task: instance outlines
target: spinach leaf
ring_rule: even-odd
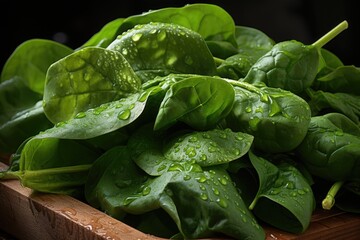
[[[133,122],[140,116],[144,109],[149,95],[153,89],[148,90],[133,94],[126,98],[122,98],[119,100],[109,102],[103,104],[98,107],[89,109],[84,112],[80,112],[72,118],[67,121],[59,122],[53,127],[35,136],[35,138],[41,139],[48,138],[80,139],[87,139],[96,137],[119,129]]]
[[[165,157],[174,161],[185,161],[192,162],[194,161],[198,164],[203,167],[227,163],[243,156],[249,151],[253,141],[253,136],[242,132],[234,132],[229,129],[222,130],[220,129],[213,129],[208,131],[198,132],[197,131],[178,135],[178,136],[167,139],[163,152]]]
[[[82,195],[82,188],[86,180],[88,172],[92,164],[99,155],[98,151],[84,142],[72,140],[52,139],[40,139],[32,138],[27,140],[22,149],[19,161],[19,169],[10,169],[6,174],[8,177],[12,175],[18,178],[23,186],[31,188],[32,190],[49,193],[64,194],[70,195],[78,197]]]
[[[73,50],[64,45],[61,44],[54,41],[42,39],[32,39],[24,42],[18,46],[6,62],[2,70],[0,78],[0,83],[15,77],[20,77],[26,86],[31,90],[36,93],[42,94],[44,89],[45,76],[48,68],[51,64],[73,52]]]
[[[112,21],[107,24],[97,33],[88,40],[82,47],[95,46],[107,47],[119,35],[140,24],[145,24],[155,22],[169,23],[179,25],[199,33],[204,39],[209,40],[215,39],[230,43],[231,45],[235,45],[234,34],[235,23],[233,19],[225,10],[218,6],[210,4],[189,4],[183,7],[172,7],[153,10],[125,18],[119,18]]]
[[[259,181],[259,188],[255,198],[249,208],[253,210],[255,216],[271,225],[288,232],[297,233],[304,232],[308,227],[310,223],[312,213],[315,208],[315,201],[311,187],[307,181],[297,169],[290,164],[285,162],[275,165],[262,157],[256,155],[250,151],[249,156],[251,162],[258,173]]]
[[[346,116],[340,113],[329,113],[324,115],[312,117],[308,130],[308,132],[302,143],[297,147],[296,151],[299,158],[303,162],[312,175],[320,177],[329,181],[338,181],[355,180],[360,178],[359,145],[360,147],[360,128]]]
[[[18,112],[13,116],[6,122],[0,125],[0,152],[10,154],[16,151],[20,144],[28,138],[37,134],[41,131],[51,128],[53,125],[46,117],[43,110],[42,105],[42,101],[38,101],[34,106],[22,111]]]
[[[154,130],[165,129],[176,123],[177,121],[182,122],[198,130],[205,130],[215,127],[231,110],[234,98],[234,91],[232,86],[226,81],[217,77],[202,76],[187,78],[172,85],[166,94],[161,104],[155,123]]]
[[[78,49],[94,46],[106,48],[119,34],[118,30],[125,19],[126,18],[118,18],[116,19],[111,21],[106,24],[101,28],[99,32],[98,32],[94,35],[80,47]]]
[[[298,96],[288,91],[277,88],[266,87],[258,88],[246,82],[234,81],[228,80],[234,85],[235,95],[235,99],[233,107],[231,111],[226,117],[226,123],[228,127],[236,131],[242,131],[254,136],[254,146],[258,149],[268,153],[285,152],[295,149],[301,143],[307,132],[311,116],[311,111],[306,101]]]
[[[347,93],[356,95],[360,95],[360,89],[359,85],[360,81],[360,69],[352,65],[347,66],[342,66],[338,67],[334,70],[327,74],[317,78],[316,81],[318,81],[315,89],[333,93]]]
[[[345,115],[353,121],[358,124],[360,123],[360,103],[359,105],[360,96],[351,94],[338,92],[336,93],[325,92],[320,90],[314,92],[310,89],[308,89],[307,92],[310,97],[308,103],[311,109],[313,116],[320,115],[332,112],[336,112],[341,113]]]
[[[242,26],[235,26],[235,37],[237,45],[236,52],[224,60],[217,69],[219,75],[223,77],[227,77],[233,79],[237,79],[244,78],[247,74],[251,67],[255,64],[257,60],[272,48],[275,42],[265,34],[259,30],[254,28]]]
[[[107,48],[108,49],[120,52],[127,60],[140,78],[145,82],[157,76],[164,76],[173,73],[187,73],[209,75],[214,75],[216,71],[214,60],[202,36],[196,32],[184,27],[178,25],[167,23],[157,23],[139,25],[125,32],[110,44]]]
[[[154,176],[161,175],[171,163],[171,168],[185,168],[181,164],[185,162],[191,163],[195,163],[202,167],[205,167],[222,164],[226,164],[241,157],[247,153],[252,145],[253,136],[239,132],[234,132],[229,129],[222,130],[216,129],[201,132],[197,131],[183,130],[179,130],[172,134],[165,132],[160,133],[152,131],[152,124],[148,124],[143,126],[131,136],[128,142],[128,147],[130,148],[132,157],[137,164],[148,174]],[[159,165],[160,160],[163,164],[159,167],[150,164]],[[155,162],[149,159],[157,159]]]
[[[225,170],[221,168],[202,169],[196,163],[186,162],[179,163],[185,168],[176,168],[170,161],[166,171],[154,178],[140,173],[130,157],[131,150],[122,148],[111,151],[115,157],[103,157],[103,163],[98,162],[101,158],[97,160],[89,176],[89,181],[96,180],[85,188],[90,190],[88,195],[89,200],[114,217],[121,218],[128,214],[142,214],[161,208],[165,210],[177,225],[182,236],[186,238],[197,238],[213,236],[218,233],[238,238],[246,237],[252,239],[264,239],[264,232],[250,212],[246,207],[234,186],[230,183],[230,179]],[[164,163],[156,158],[148,158],[154,167],[159,168]],[[137,150],[144,154],[153,152],[152,148],[143,150]],[[139,143],[138,147],[144,147]]]
[[[65,57],[50,66],[47,73],[43,101],[44,99],[44,110],[49,120],[55,123],[68,120],[80,112],[86,111],[87,109],[96,107],[104,103],[120,99],[138,91],[141,87],[141,83],[124,57],[118,52],[96,47],[87,47]]]
[[[320,78],[325,75],[335,70],[335,69],[344,65],[337,55],[328,50],[324,48],[321,48],[320,51],[320,56],[319,69],[316,78]],[[312,87],[316,86],[317,82],[315,80]]]
[[[164,8],[143,13],[143,14],[131,16],[125,19],[123,24],[120,27],[120,32],[123,32],[139,24],[145,24],[151,22],[157,22],[170,23],[182,26],[197,32],[205,39],[208,40],[214,39],[234,42],[234,36],[235,26],[233,18],[223,9],[217,5],[197,3],[195,4],[190,4],[183,7],[177,8],[172,7],[168,8]]]
[[[0,83],[0,153],[5,154],[5,153],[9,154],[14,153],[20,144],[29,137],[34,135],[43,130],[52,127],[52,123],[46,118],[42,108],[42,95],[34,92],[28,88],[20,77],[15,77]]]

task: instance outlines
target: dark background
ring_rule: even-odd
[[[216,4],[224,8],[233,17],[236,24],[253,27],[262,31],[277,42],[285,40],[295,39],[306,44],[311,44],[343,20],[348,20],[349,28],[343,32],[324,47],[336,54],[347,65],[353,65],[360,66],[359,10],[355,5],[356,1],[314,0],[230,0],[226,1],[158,0],[135,0],[109,1],[105,0],[95,1],[49,1],[45,2],[10,0],[3,0],[1,15],[1,57],[0,62],[1,70],[6,60],[19,44],[33,38],[49,39],[61,42],[72,48],[77,48],[88,40],[92,35],[96,33],[107,23],[117,18],[124,18],[147,11],[167,7],[181,7],[185,5],[198,2]]]

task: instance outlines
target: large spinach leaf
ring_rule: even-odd
[[[98,107],[99,105],[125,97],[140,90],[141,83],[124,57],[118,52],[96,47],[88,47],[75,52],[51,65],[48,70],[46,77],[44,96],[44,107],[45,113],[50,120],[54,123],[68,120],[77,114],[91,108]]]
[[[231,110],[234,98],[234,91],[232,86],[228,82],[216,77],[199,76],[187,78],[172,85],[167,92],[160,106],[154,128],[157,129],[164,129],[169,127],[179,121],[187,124],[197,130],[204,130],[214,128],[220,121],[224,119]]]
[[[251,239],[264,239],[264,231],[256,222],[251,213],[246,207],[237,191],[231,182],[230,178],[222,166],[203,169],[195,162],[180,159],[172,160],[161,154],[159,142],[165,139],[157,139],[158,135],[152,135],[151,124],[138,130],[134,139],[130,138],[128,149],[118,148],[118,157],[108,158],[104,157],[103,163],[98,162],[102,157],[95,162],[94,168],[89,175],[88,199],[102,209],[115,217],[122,218],[127,214],[142,214],[161,208],[165,210],[177,225],[181,236],[185,238],[202,238],[222,234],[240,239],[244,237]],[[157,172],[149,168],[164,169],[153,177],[145,173]],[[144,143],[139,143],[140,135],[150,139]],[[145,172],[140,172],[137,166],[144,168]]]
[[[184,27],[178,25],[167,23],[160,23],[158,22],[139,25],[125,32],[110,44],[107,48],[108,49],[120,52],[125,57],[139,77],[145,82],[157,76],[164,76],[173,73],[186,73],[212,75],[216,74],[216,67],[212,56],[202,36],[196,32]]]
[[[139,24],[146,24],[152,22],[170,23],[182,26],[199,33],[205,40],[218,39],[230,42],[231,44],[235,44],[234,37],[235,26],[233,18],[223,9],[221,7],[214,5],[197,3],[199,4],[190,4],[183,7],[172,7],[153,10],[137,15],[129,16],[131,17],[115,19],[106,25],[96,34],[81,47],[96,46],[107,47],[118,35],[134,27]]]

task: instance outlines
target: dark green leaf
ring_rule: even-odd
[[[15,77],[20,77],[26,86],[33,91],[42,95],[44,89],[44,85],[46,73],[50,65],[60,59],[72,53],[73,50],[64,45],[54,41],[41,39],[32,39],[24,42],[18,46],[6,62],[2,70],[0,78],[0,82],[2,82]]]
[[[160,107],[155,124],[155,129],[161,129],[166,128],[174,124],[178,121],[183,122],[198,130],[204,130],[212,128],[229,113],[232,107],[234,98],[234,91],[232,86],[225,80],[215,77],[200,76],[185,79],[185,80],[173,84],[167,92]]]
[[[294,233],[300,233],[306,231],[310,223],[312,213],[315,208],[315,201],[311,187],[307,181],[297,169],[291,165],[286,163],[282,163],[277,166],[263,158],[257,156],[251,152],[249,152],[250,159],[258,174],[260,184],[259,189],[250,209],[253,209],[255,215],[269,224],[283,230]]]
[[[215,75],[216,71],[214,60],[202,36],[196,32],[184,27],[178,25],[167,23],[160,23],[158,22],[139,25],[125,32],[110,44],[107,48],[108,49],[120,52],[127,60],[140,78],[145,82],[152,79],[156,76],[164,76],[173,73],[187,73],[209,75]]]
[[[48,118],[54,123],[68,120],[80,112],[86,111],[87,109],[97,107],[101,104],[120,99],[140,90],[141,83],[129,64],[122,55],[118,52],[95,47],[88,47],[75,52],[51,65],[46,76],[46,82],[44,96],[44,109]]]

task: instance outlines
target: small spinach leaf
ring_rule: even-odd
[[[312,117],[307,134],[302,143],[297,147],[296,151],[300,160],[304,162],[310,173],[314,175],[330,181],[336,181],[355,180],[360,178],[360,164],[359,160],[360,134],[360,128],[346,116],[340,113],[329,113],[324,115]]]
[[[293,166],[287,163],[282,163],[277,166],[263,158],[255,155],[253,152],[249,152],[250,160],[258,174],[259,180],[259,188],[256,196],[253,202],[250,206],[256,216],[271,225],[283,230],[294,233],[300,233],[305,231],[308,227],[310,223],[312,213],[315,208],[315,201],[311,187],[299,171]]]
[[[254,136],[254,146],[258,149],[270,153],[291,151],[298,146],[306,135],[311,116],[311,111],[306,101],[298,96],[288,91],[277,88],[266,87],[258,88],[245,82],[235,81],[228,80],[234,85],[235,95],[235,99],[233,107],[231,111],[226,118],[226,122],[228,127],[236,131],[242,131]]]

